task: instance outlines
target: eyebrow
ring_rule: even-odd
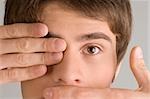
[[[78,42],[79,41],[85,41],[97,39],[102,39],[106,40],[111,43],[112,43],[112,41],[109,36],[108,36],[105,34],[101,32],[97,32],[93,33],[87,34],[77,37]]]
[[[76,40],[80,42],[85,41],[87,41],[97,39],[103,39],[111,43],[112,43],[112,41],[110,37],[105,34],[101,32],[93,32],[95,33],[91,33],[83,35],[77,37]],[[59,38],[64,39],[64,38],[58,35],[51,32],[49,32],[48,35],[45,36],[45,38]]]

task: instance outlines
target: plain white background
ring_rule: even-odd
[[[144,57],[147,65],[150,71],[150,61],[147,60],[150,59],[150,53],[149,48],[150,50],[150,44],[147,42],[150,42],[150,0],[132,0],[133,14],[134,20],[133,29],[133,33],[131,42],[129,45],[128,51],[123,61],[123,62],[119,75],[113,85],[113,87],[126,88],[130,89],[134,89],[137,88],[137,85],[132,73],[129,67],[129,55],[131,48],[135,45],[140,45],[143,49],[144,53]],[[21,92],[20,83],[11,83],[13,84],[0,85],[0,99],[21,99]],[[0,22],[1,26],[3,24],[4,6],[4,0],[0,0]]]

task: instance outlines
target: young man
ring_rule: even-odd
[[[128,0],[25,0],[7,0],[6,8],[5,21],[5,25],[16,23],[30,23],[41,22],[47,25],[49,34],[43,39],[42,43],[45,47],[46,44],[46,49],[50,49],[47,43],[51,38],[55,37],[64,39],[67,44],[67,47],[63,53],[63,58],[60,63],[49,66],[46,74],[40,78],[28,81],[22,82],[22,90],[24,99],[40,99],[44,98],[42,94],[45,88],[52,87],[71,86],[87,88],[96,88],[100,89],[105,88],[110,88],[111,84],[115,77],[119,64],[125,53],[131,36],[132,18],[130,4]],[[33,53],[26,51],[24,54],[24,56],[29,58],[36,62],[38,61],[43,61],[43,56],[40,60],[36,57],[42,54],[43,51],[37,51]],[[41,65],[49,65],[50,58],[47,57]],[[28,39],[34,39],[32,38],[25,39],[23,38],[26,46],[31,44],[26,44]],[[49,57],[49,51],[46,51],[45,55]],[[58,95],[53,95],[53,99],[54,98],[58,99]],[[28,62],[26,61],[21,64],[25,66]],[[49,97],[44,97],[47,99]],[[65,96],[61,98],[66,98]],[[36,42],[36,40],[33,41]],[[32,66],[32,64],[29,65]]]

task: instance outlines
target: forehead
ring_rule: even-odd
[[[61,7],[56,4],[48,4],[44,9],[42,15],[42,22],[46,24],[48,27],[50,32],[57,33],[55,34],[62,35],[68,33],[67,35],[78,35],[90,33],[96,32],[100,32],[104,33],[111,38],[114,43],[115,41],[115,36],[111,31],[107,23],[107,22],[94,19],[84,16],[72,10],[67,10],[69,9],[63,8]]]

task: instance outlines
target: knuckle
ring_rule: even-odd
[[[54,39],[51,38],[49,39],[45,39],[43,43],[43,46],[46,51],[54,52],[53,51],[55,52],[56,49],[54,44],[56,40],[56,38],[52,38]]]
[[[15,25],[10,25],[12,26],[7,26],[9,27],[5,28],[5,32],[9,38],[12,38],[16,36],[17,34],[17,26]]]
[[[28,63],[28,61],[27,61],[29,57],[27,56],[29,55],[19,54],[17,55],[16,56],[16,62],[18,65],[22,65],[26,66]]]
[[[9,81],[16,81],[17,79],[17,71],[14,70],[16,69],[8,69],[4,72],[6,73],[3,73],[3,77],[5,77],[2,79],[7,79]]]
[[[5,60],[3,56],[4,55],[0,55],[0,70],[1,70],[5,69],[9,66],[5,65]]]
[[[41,59],[43,64],[50,65],[57,63],[58,61],[59,60],[55,59],[55,55],[52,54],[54,53],[42,53],[42,55]]]
[[[30,68],[26,68],[24,72],[25,79],[26,78],[28,78],[34,76],[31,74],[32,72]]]
[[[25,52],[29,52],[30,48],[29,47],[29,39],[27,38],[22,38],[24,39],[20,39],[19,41],[16,41],[16,45],[18,49],[18,50],[22,52],[22,51]]]
[[[43,44],[44,51],[45,49],[47,51],[52,50],[50,46],[52,46],[52,45],[48,43],[51,42],[47,39],[44,39]]]
[[[41,58],[42,63],[48,65],[47,62],[48,64],[48,58],[47,60],[48,55],[46,53],[42,53]]]
[[[62,99],[67,98],[69,97],[65,97],[65,93],[64,95],[60,89],[56,87],[57,88],[52,88],[52,90],[54,94],[54,98],[58,99]]]
[[[2,40],[0,40],[0,55],[3,54],[3,47]]]

